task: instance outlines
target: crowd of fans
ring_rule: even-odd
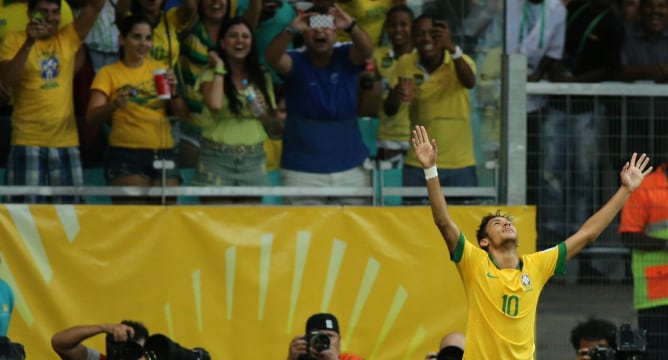
[[[7,185],[83,185],[83,168],[103,168],[107,185],[124,186],[183,185],[182,169],[194,170],[194,186],[267,186],[269,172],[279,168],[282,186],[361,187],[372,185],[369,156],[377,156],[383,168],[399,170],[403,186],[425,186],[421,171],[408,145],[410,128],[421,123],[441,141],[438,168],[443,186],[478,187],[485,142],[499,143],[501,97],[500,76],[504,19],[501,0],[424,1],[317,0],[312,2],[245,0],[108,0],[5,0],[0,8],[0,96],[2,100],[0,155]],[[507,51],[527,56],[527,81],[580,82],[666,80],[666,1],[546,0],[508,0]],[[528,153],[528,203],[538,204],[544,237],[561,237],[581,224],[590,208],[594,179],[586,172],[597,162],[600,134],[606,132],[605,110],[589,99],[532,97],[527,98]],[[654,153],[665,129],[663,118],[634,125],[628,144],[641,152]],[[369,198],[284,198],[288,204],[368,204]],[[378,119],[377,148],[367,149],[357,120],[364,116]],[[77,197],[6,197],[10,202],[82,202]],[[171,93],[159,99],[152,73],[165,69]],[[112,198],[115,203],[151,203],[149,198]],[[240,198],[206,197],[202,203],[239,202]],[[574,211],[565,211],[565,198],[580,199]],[[424,198],[403,198],[404,204],[425,203]],[[648,112],[646,106],[637,106],[636,113]],[[243,202],[260,202],[260,198],[243,198]],[[578,187],[566,186],[577,178]]]

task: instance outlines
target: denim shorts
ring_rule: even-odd
[[[174,166],[166,170],[166,178],[181,178],[177,160],[173,149],[161,149],[157,150],[147,149],[136,149],[117,147],[109,147],[105,169],[105,177],[108,182],[119,177],[133,175],[141,175],[153,180],[161,179],[163,170],[154,166],[154,161],[163,159],[173,162]]]
[[[269,182],[266,167],[266,158],[263,143],[252,145],[243,145],[235,146],[216,143],[202,137],[201,146],[197,171],[193,178],[192,184],[196,186],[268,186]]]

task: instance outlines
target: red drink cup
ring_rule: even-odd
[[[171,99],[171,93],[170,86],[166,79],[166,69],[160,69],[153,72],[154,81],[158,99]]]

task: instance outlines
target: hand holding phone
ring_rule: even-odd
[[[332,15],[326,15],[322,14],[324,15],[314,15],[309,18],[309,26],[312,28],[334,28],[334,19]]]
[[[31,15],[31,19],[39,24],[44,24],[45,20],[44,15],[39,11],[33,11]]]

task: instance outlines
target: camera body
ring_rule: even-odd
[[[304,336],[304,339],[307,343],[309,348],[313,347],[316,351],[321,352],[329,349],[331,344],[329,336],[316,330],[311,331]],[[300,357],[299,360],[311,360],[314,358],[308,354]]]
[[[641,360],[645,358],[646,350],[646,330],[634,330],[630,324],[622,324],[617,331],[616,335],[617,349],[600,345],[589,350],[587,354],[594,360]]]
[[[616,360],[616,350],[610,347],[599,345],[595,347],[588,350],[587,355],[593,360]]]
[[[131,340],[126,342],[122,342],[114,341],[113,335],[107,333],[106,340],[106,358],[109,360],[136,360],[140,358],[144,355],[143,347],[139,344]],[[131,337],[128,333],[128,338],[132,338]]]
[[[0,360],[25,360],[25,352],[24,348],[22,344],[12,342],[8,337],[2,336],[0,339]]]

